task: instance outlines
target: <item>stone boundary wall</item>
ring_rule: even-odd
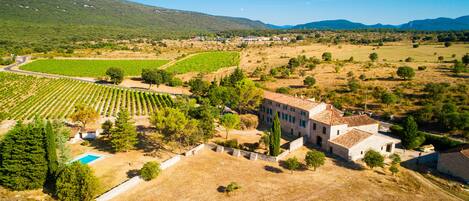
[[[292,152],[302,147],[305,143],[307,139],[305,138],[307,137],[301,137],[295,140],[290,142],[289,145],[289,151]]]
[[[186,154],[183,155],[187,156],[191,156],[195,155],[205,147],[205,144],[201,144],[197,146],[190,150],[184,153]]]
[[[144,181],[140,176],[136,176],[120,184],[109,191],[96,198],[96,201],[106,201],[110,200],[127,191],[133,188],[138,185]],[[160,164],[160,169],[164,170],[174,165],[181,160],[181,155],[177,155],[167,160]]]

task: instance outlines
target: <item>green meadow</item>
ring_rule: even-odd
[[[97,77],[104,76],[108,68],[113,67],[118,67],[123,69],[126,76],[137,76],[141,75],[141,70],[144,68],[157,68],[169,62],[165,60],[72,60],[48,59],[46,60],[37,60],[25,65],[19,68],[23,70],[39,72],[51,74],[56,74],[69,76],[84,77]]]

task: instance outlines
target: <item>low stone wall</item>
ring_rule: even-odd
[[[295,140],[290,142],[289,145],[289,151],[292,152],[302,147],[305,143],[307,139],[305,138],[307,137],[301,137]]]
[[[197,146],[190,150],[184,153],[186,154],[183,155],[187,156],[191,156],[195,155],[201,150],[205,147],[205,144],[201,144]]]
[[[250,160],[262,160],[270,162],[276,162],[278,161],[290,153],[290,151],[286,150],[276,157],[270,156],[263,154],[255,152],[252,152],[244,150],[234,149],[229,147],[225,147],[220,145],[207,144],[206,146],[215,151],[221,153],[227,153],[234,156],[235,157],[244,157]]]
[[[181,155],[177,155],[173,157],[172,158],[167,160],[162,163],[161,163],[160,167],[163,171],[164,170],[172,166],[181,160]]]

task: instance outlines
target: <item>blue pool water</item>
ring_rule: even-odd
[[[89,154],[85,156],[84,156],[77,160],[79,161],[83,164],[88,164],[100,158],[100,156],[93,155],[89,155]]]

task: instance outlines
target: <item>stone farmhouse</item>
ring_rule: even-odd
[[[309,142],[314,144],[324,150],[350,161],[355,161],[363,158],[366,152],[371,149],[379,152],[383,155],[388,156],[394,152],[396,141],[391,138],[378,133],[379,127],[379,123],[366,115],[345,116],[341,111],[335,108],[330,104],[323,103],[282,94],[264,91],[264,99],[260,107],[259,116],[260,122],[267,125],[271,125],[276,114],[278,114],[280,120],[283,133],[299,137],[306,136]]]

